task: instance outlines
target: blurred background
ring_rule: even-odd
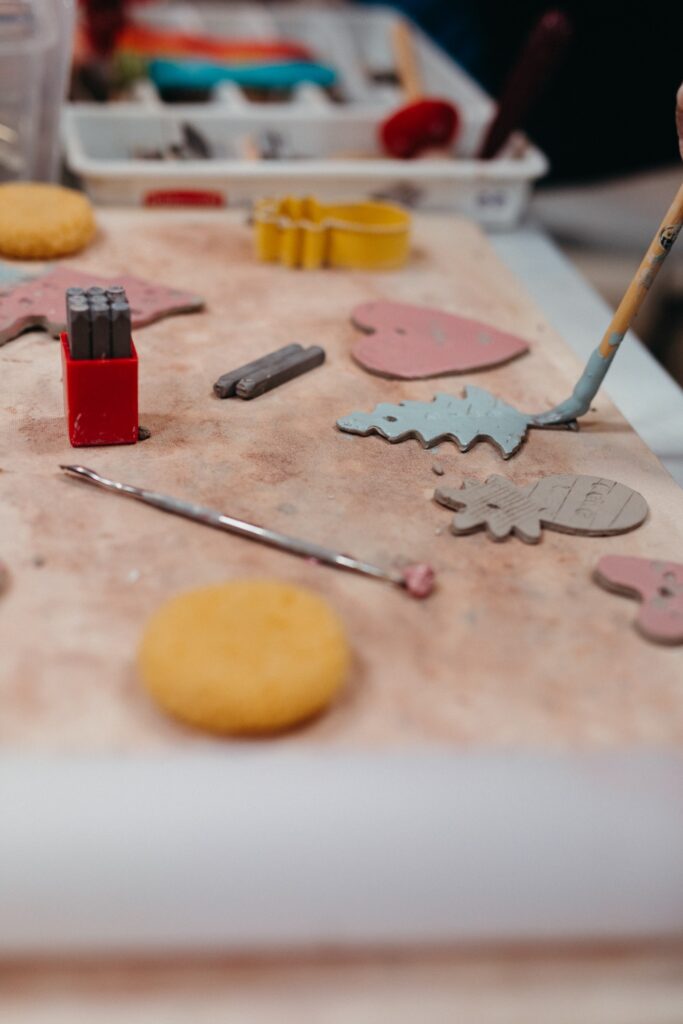
[[[631,0],[562,0],[560,6],[571,24],[572,40],[536,98],[523,127],[549,161],[550,171],[537,185],[530,215],[548,230],[563,250],[611,305],[616,304],[681,177],[681,166],[673,115],[676,90],[683,77],[683,64],[678,43],[683,34],[682,0],[657,0],[647,5]],[[11,146],[19,136],[35,177],[55,177],[59,159],[59,139],[54,129],[55,111],[67,86],[74,101],[109,102],[119,99],[139,67],[140,50],[120,45],[125,26],[140,20],[148,25],[185,28],[196,23],[206,35],[220,32],[221,19],[239,8],[242,25],[259,27],[269,16],[276,25],[282,5],[276,2],[231,4],[229,0],[215,0],[216,19],[193,18],[193,2],[159,4],[136,0],[81,0],[76,10],[77,0],[0,0],[0,179],[14,175]],[[491,97],[501,97],[509,74],[535,23],[550,8],[546,0],[396,0],[391,4],[317,2],[286,4],[286,9],[331,8],[337,10],[394,7],[416,24]],[[676,379],[683,383],[683,250],[673,252],[637,325],[643,341]],[[69,72],[75,26],[74,71]],[[168,16],[144,13],[166,7]],[[336,91],[335,102],[344,102],[343,88]],[[149,98],[138,82],[136,97]],[[269,157],[287,156],[270,146]],[[306,41],[316,49],[313,29]]]
[[[678,0],[659,0],[646,6],[631,0],[565,0],[561,5],[573,24],[574,37],[563,62],[534,107],[526,127],[529,134],[550,159],[550,174],[539,183],[531,210],[610,305],[615,306],[668,202],[680,183],[682,168],[673,114],[677,89],[683,79],[683,58],[677,50],[668,56],[666,42],[683,39],[683,4]],[[539,0],[405,0],[399,5],[459,61],[493,97],[498,95],[531,27],[549,6]],[[637,330],[643,341],[678,381],[683,384],[683,257],[674,251],[639,319]]]

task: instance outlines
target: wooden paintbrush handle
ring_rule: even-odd
[[[406,101],[410,102],[418,99],[423,96],[424,90],[423,83],[413,43],[412,35],[409,25],[399,17],[392,26],[391,37],[395,64],[399,74]]]
[[[600,344],[599,350],[604,359],[614,355],[615,351],[633,322],[660,268],[677,237],[683,221],[683,184],[678,192],[657,231],[636,273],[618,307]]]
[[[592,353],[571,395],[568,399],[546,412],[531,418],[531,422],[537,426],[549,426],[572,422],[587,412],[602,383],[622,340],[635,318],[664,260],[671,249],[680,231],[683,218],[683,185],[682,185],[656,233],[641,264],[614,315],[600,344]]]

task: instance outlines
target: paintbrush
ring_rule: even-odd
[[[680,231],[683,218],[683,186],[682,184],[659,227],[637,271],[625,293],[599,345],[591,355],[571,395],[567,400],[545,413],[532,417],[531,426],[549,426],[568,423],[585,414],[597,392],[625,335],[633,323],[666,257],[671,250]]]
[[[386,570],[308,541],[292,537],[248,522],[224,515],[213,510],[179,499],[105,478],[93,470],[79,465],[60,465],[60,469],[73,477],[116,493],[131,497],[163,511],[254,540],[313,561],[354,572],[399,586],[415,598],[429,597],[434,587],[434,571],[430,566],[423,564],[413,564],[400,571]]]

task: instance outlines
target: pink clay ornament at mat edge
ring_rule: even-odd
[[[598,562],[594,574],[596,581],[607,589],[639,599],[642,603],[636,619],[636,625],[640,632],[650,640],[670,644],[683,644],[683,564],[638,557],[614,556],[605,556]]]
[[[118,283],[124,287],[130,304],[133,330],[169,315],[202,309],[204,302],[198,295],[125,274],[105,278],[70,266],[59,265],[46,273],[20,282],[12,287],[0,289],[0,345],[11,340],[24,330],[34,327],[43,328],[57,337],[66,327],[65,290],[74,286],[86,288],[96,285],[106,287]]]
[[[487,368],[506,362],[528,351],[528,343],[523,339],[478,321],[430,308],[395,302],[379,301],[359,305],[352,312],[352,323],[368,335],[355,341],[352,348],[353,358],[369,372],[390,378],[420,379]]]

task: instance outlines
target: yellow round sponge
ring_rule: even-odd
[[[349,666],[349,650],[341,622],[325,601],[310,591],[276,581],[243,581],[198,589],[175,597],[159,609],[148,621],[142,640],[137,661],[146,689],[167,712],[195,726],[219,733],[259,733],[279,731],[312,716],[328,705],[342,685]]]
[[[15,182],[0,185],[0,254],[20,259],[48,259],[67,255],[83,248],[95,234],[95,222],[91,204],[82,193],[56,185],[39,183]]]

